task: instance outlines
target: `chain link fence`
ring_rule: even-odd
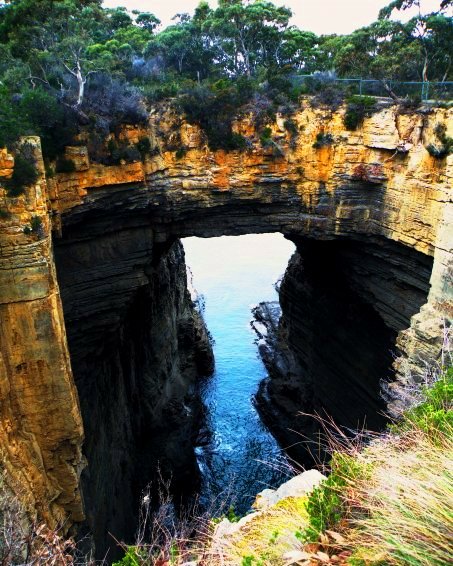
[[[327,74],[321,73],[312,75],[295,74],[290,78],[295,86],[304,87],[307,93],[314,93],[319,92],[328,86],[336,86],[348,95],[367,95],[381,97],[388,97],[389,94],[384,85],[383,81],[372,79],[350,78],[340,78],[332,77]],[[443,101],[445,102],[453,100],[453,82],[423,82],[409,81],[405,82],[404,81],[386,81],[386,85],[390,88],[393,93],[399,97],[403,98],[407,97],[424,101]]]

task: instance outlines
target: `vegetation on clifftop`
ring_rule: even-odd
[[[156,516],[149,515],[149,500],[145,497],[137,546],[125,546],[125,557],[115,564],[122,566],[180,565],[188,562],[202,566],[226,564],[246,566],[278,566],[328,564],[418,566],[442,566],[450,562],[452,552],[453,508],[453,370],[449,356],[431,384],[413,389],[410,393],[413,403],[384,433],[369,435],[363,432],[352,439],[330,423],[326,428],[326,439],[333,453],[328,478],[310,493],[300,497],[288,496],[255,516],[256,520],[244,523],[232,537],[219,547],[215,531],[218,520],[212,521],[205,515],[178,523],[171,511],[171,502],[167,500]],[[88,558],[79,556],[73,542],[39,524],[33,525],[26,520],[26,512],[6,483],[6,477],[3,472],[0,476],[0,560],[2,564],[39,564],[82,565],[95,564]],[[238,520],[230,511],[227,515],[232,522]]]
[[[140,545],[128,547],[124,559],[117,565],[182,564],[190,560],[199,565],[240,564],[244,566],[277,566],[327,564],[418,566],[441,566],[450,562],[452,551],[453,509],[453,370],[449,356],[429,386],[415,387],[410,393],[413,404],[382,434],[361,433],[352,439],[330,423],[326,423],[326,440],[332,452],[329,476],[307,496],[297,497],[289,496],[245,523],[219,546],[214,523],[208,529],[203,522],[203,536],[196,541],[166,534],[161,545]]]
[[[90,149],[95,159],[99,158],[98,144],[125,123],[141,124],[147,120],[147,105],[162,99],[172,99],[188,118],[201,124],[205,130],[212,148],[244,148],[244,141],[233,135],[230,128],[231,110],[248,102],[264,123],[267,115],[290,108],[302,92],[314,92],[321,102],[336,103],[352,93],[349,88],[334,88],[327,77],[374,77],[386,84],[392,79],[403,80],[444,81],[453,79],[453,22],[446,14],[452,0],[441,1],[437,10],[425,15],[419,14],[404,24],[391,18],[416,0],[395,0],[382,10],[377,21],[348,35],[318,36],[290,25],[291,10],[264,0],[220,0],[217,9],[202,0],[192,16],[184,13],[176,15],[173,24],[161,31],[158,20],[152,13],[103,8],[101,0],[12,0],[0,5],[0,146],[11,145],[21,134],[41,135],[45,159],[53,161],[81,128],[91,131]],[[363,109],[363,102],[349,102],[348,127],[354,128],[369,108]],[[299,72],[307,74],[320,73],[319,77],[298,85],[292,78]]]

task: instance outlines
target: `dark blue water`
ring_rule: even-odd
[[[262,424],[252,402],[252,396],[257,391],[259,382],[267,375],[257,350],[256,336],[251,327],[251,309],[261,301],[277,300],[274,284],[284,272],[295,246],[278,234],[237,236],[206,239],[190,238],[183,240],[187,263],[193,275],[193,285],[204,300],[204,319],[213,338],[216,369],[214,375],[202,383],[202,396],[207,409],[207,428],[211,435],[207,446],[197,447],[197,457],[203,477],[202,499],[232,503],[239,512],[247,511],[257,492],[265,488],[278,486],[288,476],[288,466],[275,440]]]

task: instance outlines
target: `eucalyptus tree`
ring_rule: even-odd
[[[229,74],[234,76],[243,75],[252,76],[260,66],[268,66],[276,60],[283,40],[283,33],[288,27],[290,18],[292,14],[288,8],[276,6],[270,2],[263,0],[250,1],[246,0],[220,0],[218,8],[211,12],[204,23],[203,28],[208,34],[217,53],[216,57],[217,61],[225,70]]]
[[[453,0],[444,0],[440,2],[438,9],[426,14],[422,13],[420,0],[393,0],[390,4],[381,10],[379,16],[379,21],[389,20],[396,11],[401,11],[410,8],[418,8],[418,13],[407,22],[403,23],[398,22],[399,26],[398,32],[406,36],[406,43],[411,45],[411,50],[414,54],[414,62],[419,71],[419,76],[423,81],[434,80],[444,81],[451,76],[453,56],[453,19],[451,11]]]
[[[203,27],[211,15],[212,11],[206,2],[202,2],[196,9],[193,18],[186,13],[178,14],[173,18],[174,23],[153,37],[145,49],[145,55],[149,58],[160,57],[166,69],[175,71],[179,74],[192,78],[205,78],[215,73],[213,66],[215,48],[209,35]]]

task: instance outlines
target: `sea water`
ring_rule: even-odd
[[[246,513],[258,492],[268,487],[275,487],[288,478],[289,468],[275,440],[261,422],[252,401],[261,380],[266,377],[266,370],[258,354],[255,334],[251,326],[252,308],[262,301],[274,301],[278,299],[274,285],[282,277],[295,246],[280,234],[261,234],[235,237],[203,238],[187,238],[183,240],[187,264],[190,270],[206,324],[214,343],[215,369],[213,376],[199,382],[206,411],[206,421],[204,425],[207,441],[196,449],[199,466],[203,477],[201,498],[214,508],[227,507],[232,504],[238,513]]]

